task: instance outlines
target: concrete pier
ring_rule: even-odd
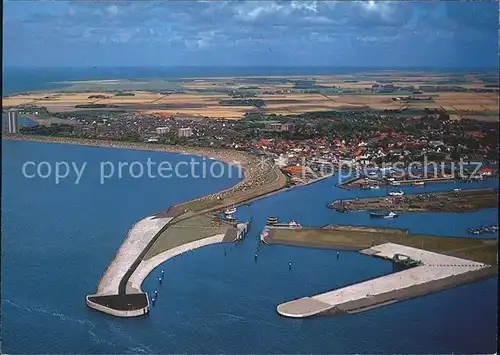
[[[492,276],[496,271],[490,265],[419,249],[391,243],[386,243],[360,251],[361,253],[392,260],[395,254],[401,254],[422,262],[423,265],[353,285],[310,297],[306,297],[281,304],[276,308],[279,314],[287,317],[302,318],[323,314],[339,314],[354,313],[366,310],[452,287],[465,283]]]
[[[184,244],[175,248],[168,250],[149,259],[141,261],[141,262],[132,275],[127,283],[127,293],[138,293],[142,292],[141,285],[146,278],[155,268],[171,258],[184,253],[209,245],[223,242],[225,236],[224,234],[220,234],[214,236],[195,241],[187,244]]]
[[[119,293],[119,284],[124,274],[128,270],[157,233],[173,219],[171,218],[155,218],[155,216],[150,216],[135,224],[129,231],[125,240],[119,249],[113,260],[98,283],[96,295],[110,295]]]
[[[210,217],[204,215],[192,216],[180,220],[175,218],[184,215],[183,211],[173,208],[142,220],[133,226],[112,262],[99,282],[96,294],[86,296],[86,303],[91,308],[117,317],[134,317],[144,315],[150,311],[150,301],[147,294],[141,288],[144,279],[160,264],[177,255],[187,255],[191,251],[211,244],[225,242],[234,242],[243,238],[248,230],[248,223],[240,223],[234,226],[227,224],[219,226],[212,226]]]
[[[86,304],[91,308],[114,316],[123,317],[134,317],[146,314],[150,308],[149,300],[146,294],[139,290],[127,292],[120,292],[120,285],[123,279],[134,265],[161,230],[166,227],[173,217],[166,217],[150,216],[135,224],[129,231],[124,242],[120,247],[113,260],[98,283],[96,294],[86,296]]]

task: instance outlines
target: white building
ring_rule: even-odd
[[[178,132],[179,137],[190,137],[192,134],[192,129],[190,128],[180,128]]]
[[[170,128],[168,127],[159,127],[157,128],[156,129],[156,133],[160,135],[163,134],[167,134],[170,130]]]

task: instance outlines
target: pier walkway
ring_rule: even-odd
[[[276,308],[279,314],[287,317],[302,318],[322,314],[337,314],[354,313],[385,305],[424,294],[452,287],[462,283],[474,281],[481,277],[490,276],[493,268],[486,264],[401,245],[390,243],[386,243],[360,251],[361,253],[392,260],[395,254],[401,254],[422,262],[423,265],[328,292],[310,297],[306,297],[281,304]]]
[[[142,292],[141,285],[148,275],[157,267],[169,259],[186,252],[200,248],[208,245],[225,242],[224,241],[225,234],[219,234],[217,235],[188,243],[163,252],[147,260],[142,261],[134,272],[127,283],[127,293],[137,293]]]
[[[113,260],[99,282],[96,294],[101,295],[110,295],[119,293],[119,285],[122,277],[132,265],[159,231],[173,219],[171,218],[157,218],[154,216],[150,216],[135,224],[129,231],[125,240],[119,249]]]

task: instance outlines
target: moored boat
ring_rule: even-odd
[[[401,190],[399,191],[392,191],[387,194],[390,196],[403,196],[404,194],[405,193]]]
[[[413,183],[413,186],[424,186],[425,184],[425,182],[421,181],[419,182],[417,182]]]
[[[394,212],[384,213],[372,212],[368,214],[371,216],[369,217],[376,218],[382,218],[386,219],[399,217],[398,216],[398,214]]]
[[[236,208],[234,207],[229,207],[224,211],[224,215],[227,220],[234,220],[236,219],[234,215],[235,212],[236,214]]]
[[[269,216],[267,219],[267,224],[269,225],[273,225],[277,223],[278,223],[278,218],[274,216]]]

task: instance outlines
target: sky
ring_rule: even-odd
[[[415,2],[407,1],[245,1],[241,0],[221,1],[140,1],[33,1],[5,0],[3,24],[3,66],[43,66],[47,67],[74,66],[316,66],[343,67],[434,67],[499,68],[499,2],[477,1],[472,2],[430,1]]]

